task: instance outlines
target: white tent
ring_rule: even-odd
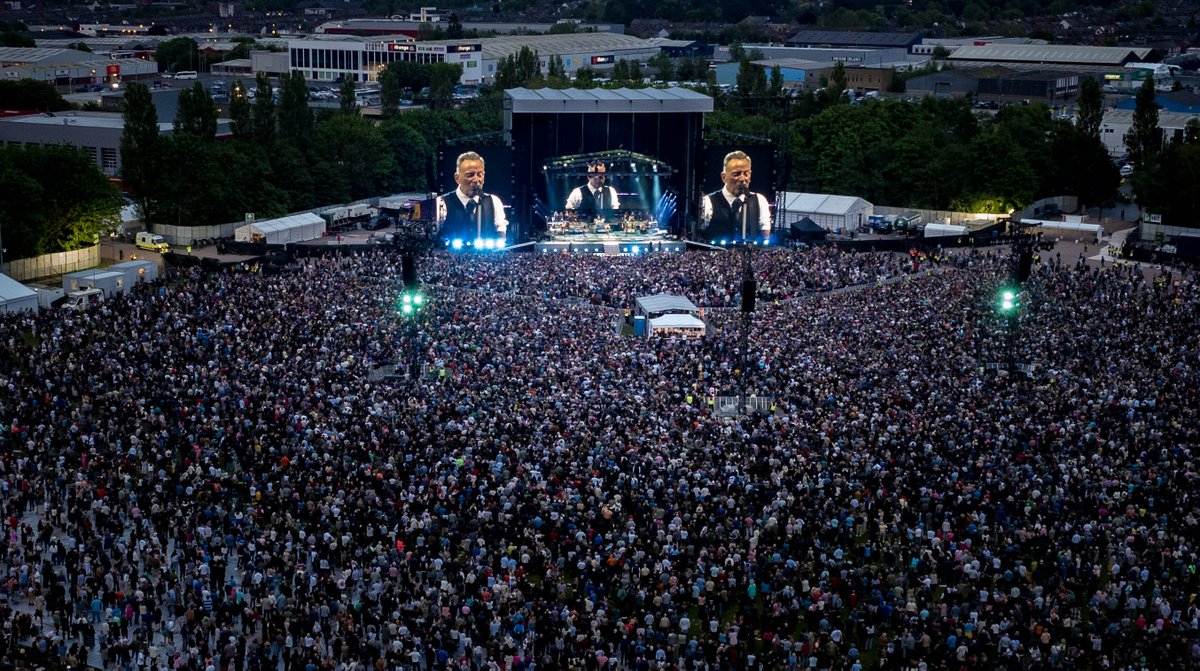
[[[683,314],[667,314],[649,320],[650,335],[679,335],[685,337],[700,337],[706,334],[706,326],[703,321],[691,315]]]
[[[655,295],[637,297],[635,301],[638,313],[649,318],[668,312],[675,312],[691,314],[696,314],[700,309],[685,297],[667,294],[657,294]]]
[[[854,231],[866,223],[868,218],[874,211],[872,204],[861,198],[850,196],[790,192],[783,192],[777,214],[781,228],[807,217],[826,230]]]
[[[37,312],[39,305],[36,292],[6,275],[0,274],[0,313],[18,312],[25,310]]]
[[[326,232],[326,221],[321,217],[312,213],[303,213],[275,219],[253,222],[235,229],[235,240],[242,242],[262,241],[271,244],[284,244],[301,242],[321,237]]]

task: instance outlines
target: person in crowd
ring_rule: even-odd
[[[998,376],[985,365],[1009,357],[1008,319],[989,307],[1008,276],[1008,255],[994,248],[933,252],[921,258],[820,248],[757,253],[754,272],[764,293],[745,341],[736,301],[743,260],[734,253],[647,254],[634,257],[432,254],[418,268],[428,299],[413,319],[396,315],[402,257],[386,249],[296,259],[297,273],[266,274],[253,266],[213,272],[185,269],[178,280],[133,288],[83,312],[0,314],[0,657],[20,666],[122,669],[640,669],[1187,668],[1200,662],[1196,493],[1200,475],[1199,284],[1190,272],[1146,273],[1126,263],[1098,268],[1044,254],[1025,290],[1016,350],[1033,372]],[[711,335],[691,341],[621,336],[615,328],[636,294],[676,291],[704,308]],[[745,415],[717,413],[717,398],[742,389],[756,401]],[[419,362],[401,381],[374,374],[396,360]]]

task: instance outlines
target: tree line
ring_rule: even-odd
[[[437,106],[400,112],[401,84],[427,84],[434,69],[415,79],[405,79],[408,66],[393,67],[383,76],[384,117],[378,121],[362,117],[355,102],[353,81],[343,82],[339,109],[314,110],[308,106],[309,89],[301,72],[282,77],[277,93],[267,75],[260,73],[254,83],[254,96],[240,80],[233,82],[229,106],[231,138],[217,140],[217,105],[199,82],[181,93],[172,135],[160,135],[150,91],[141,84],[130,84],[125,96],[125,127],[121,143],[121,176],[147,224],[206,225],[235,222],[252,212],[259,219],[401,191],[425,191],[430,187],[435,149],[450,138],[498,130],[501,122],[498,101],[490,98],[475,101],[459,109]]]

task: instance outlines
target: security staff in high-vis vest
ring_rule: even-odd
[[[770,202],[761,194],[749,190],[752,171],[751,161],[748,155],[741,151],[735,151],[725,155],[721,177],[724,184],[723,188],[702,198],[700,209],[701,228],[700,239],[729,242],[769,238],[771,229]]]
[[[448,241],[459,239],[470,245],[477,240],[494,240],[505,237],[508,223],[502,202],[496,195],[484,193],[485,167],[483,158],[475,152],[465,152],[457,158],[454,176],[458,188],[437,198],[437,218],[441,238]]]
[[[606,184],[606,166],[602,163],[597,162],[588,166],[588,183],[572,190],[568,197],[564,207],[568,211],[574,211],[585,220],[606,216],[606,213],[618,210],[620,206],[618,194],[615,188]]]

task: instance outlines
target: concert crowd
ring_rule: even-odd
[[[747,332],[737,309],[743,259],[737,254],[444,256],[420,259],[426,301],[411,319],[397,313],[401,259],[385,251],[300,260],[295,272],[266,276],[249,267],[210,274],[192,270],[79,313],[53,311],[0,317],[0,657],[5,665],[201,670],[534,669],[1162,669],[1200,666],[1197,482],[1200,472],[1200,285],[1188,274],[1072,264],[1044,252],[1012,320],[996,313],[995,296],[1008,277],[1008,256],[998,251],[949,252],[925,259],[819,250],[761,250],[752,261],[763,292]],[[636,337],[621,328],[635,295],[680,292],[707,309],[710,335],[693,341]],[[725,417],[714,401],[742,391],[770,400],[751,413]],[[400,361],[392,377],[371,374]]]

